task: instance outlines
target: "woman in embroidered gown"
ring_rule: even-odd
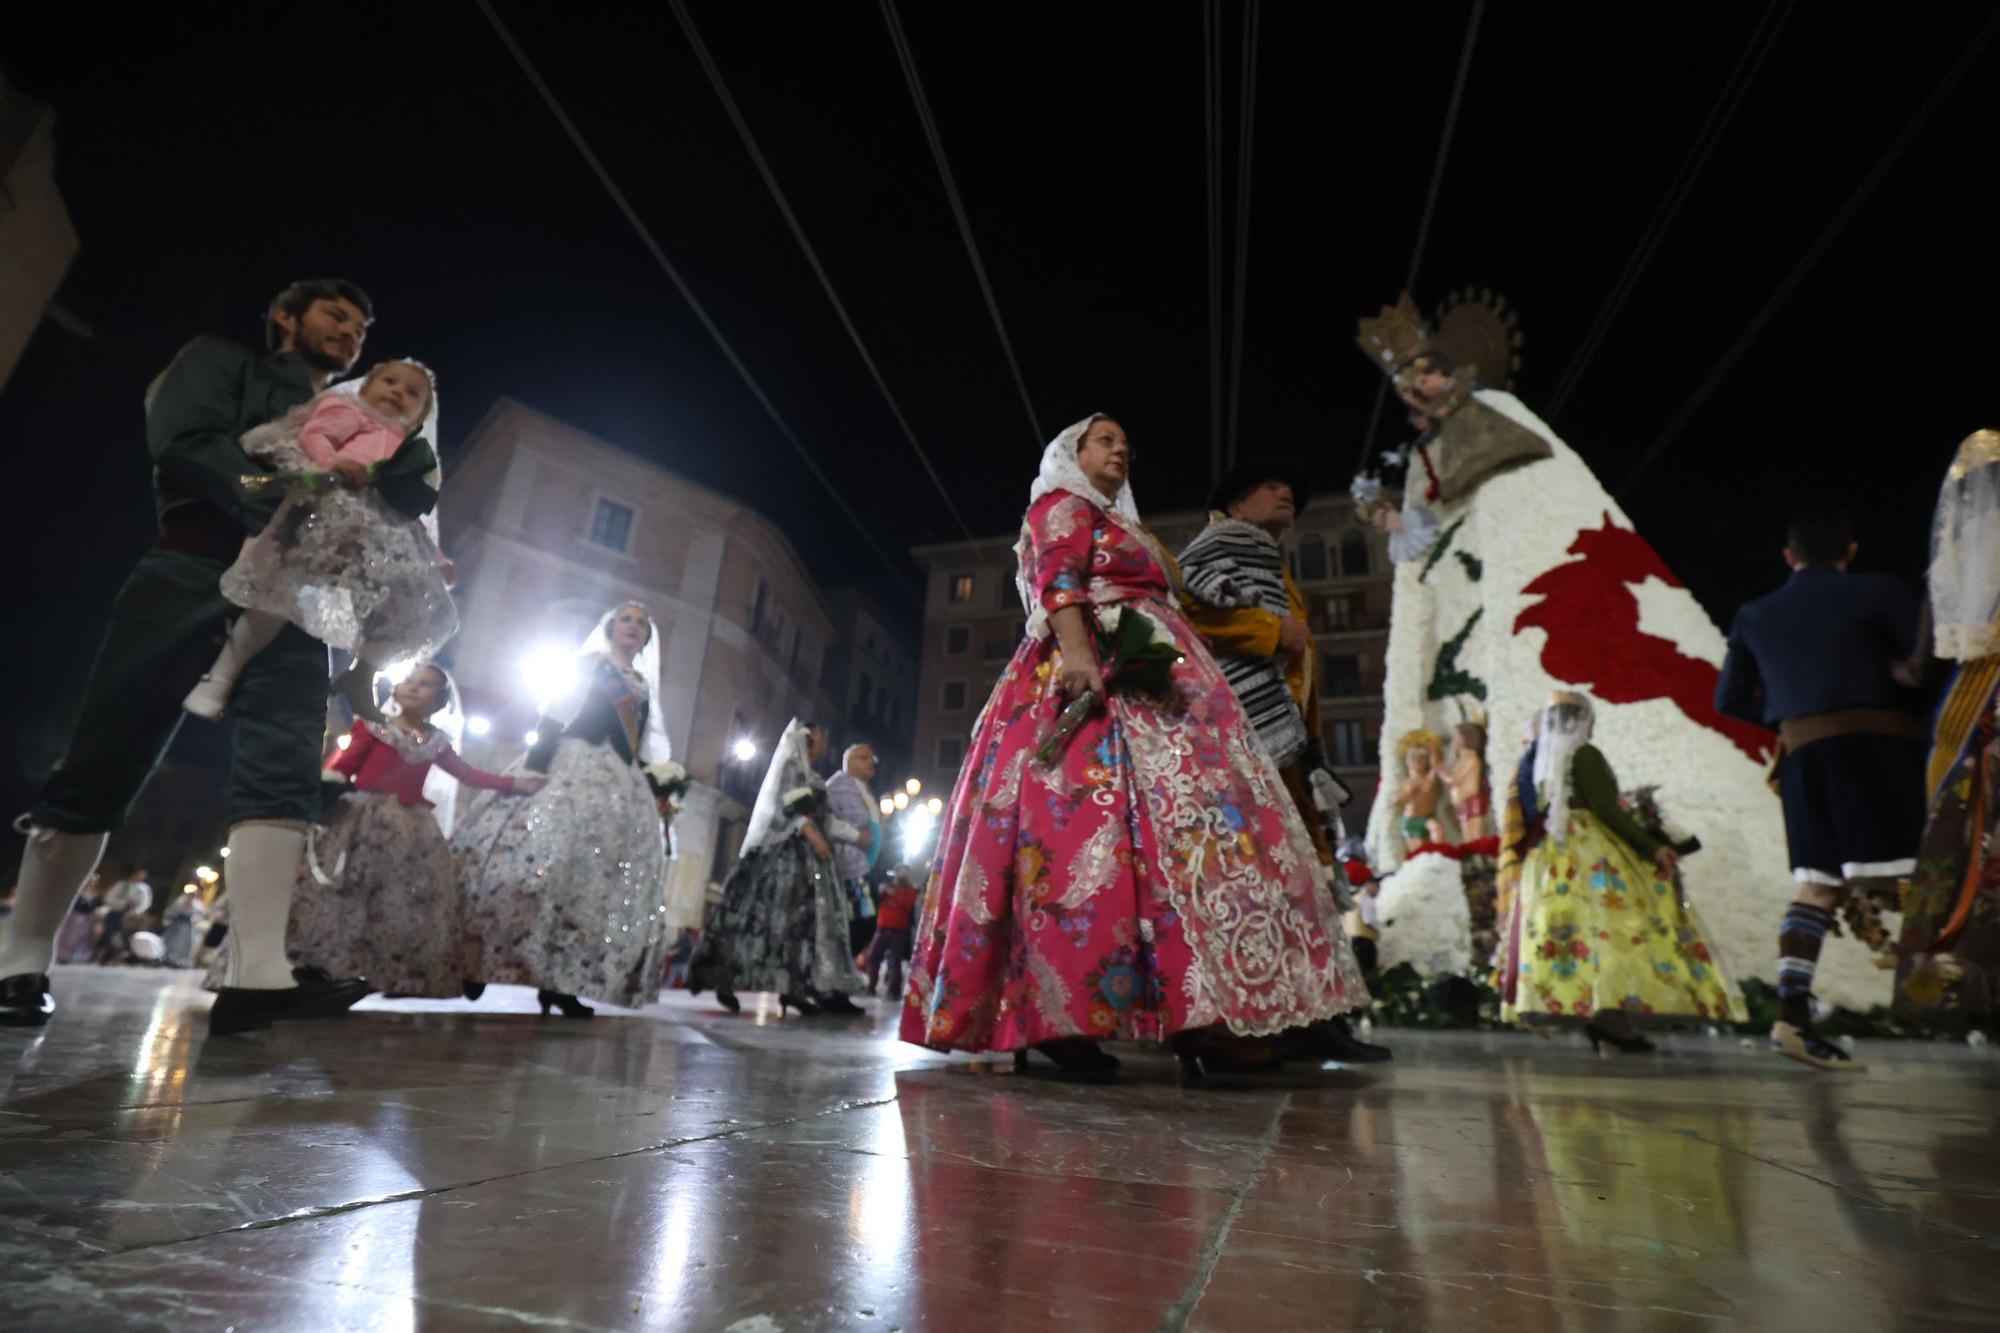
[[[832,815],[826,808],[826,785],[815,770],[825,751],[825,731],[810,723],[794,718],[778,744],[758,796],[738,862],[724,886],[722,899],[710,912],[689,973],[689,988],[694,994],[713,986],[722,1005],[738,1011],[737,989],[778,992],[781,1010],[796,1008],[803,1014],[861,1012],[847,996],[867,986],[850,956],[849,903],[834,866],[828,836],[852,841],[861,832]]]
[[[1558,692],[1540,715],[1537,740],[1522,764],[1507,825],[1510,840],[1503,863],[1519,867],[1502,933],[1502,1017],[1526,1025],[1582,1025],[1594,1046],[1603,1041],[1632,1054],[1654,1049],[1637,1027],[1672,1019],[1742,1020],[1743,1001],[1730,984],[1680,886],[1677,852],[1620,807],[1616,779],[1603,754],[1590,743],[1593,709],[1582,694]]]
[[[2000,701],[2000,431],[1980,430],[1963,441],[1942,487],[1935,518],[1928,590],[1932,625],[1905,682],[1917,684],[1923,661],[1933,654],[1957,667],[1937,716],[1927,770],[1928,816],[1904,908],[1894,1006],[1899,1015],[1932,1028],[1954,1031],[2000,1023],[2000,768],[2000,722],[1996,722],[1996,701]]]
[[[1175,564],[1140,523],[1127,481],[1131,450],[1117,421],[1096,415],[1067,429],[1047,446],[1016,553],[1029,631],[979,718],[944,820],[920,927],[902,1024],[903,1039],[941,1049],[1018,1051],[1034,1046],[1068,1070],[1101,1073],[1116,1065],[1098,1040],[1174,1041],[1185,1062],[1271,1063],[1283,1049],[1265,1037],[1361,1008],[1369,1000],[1299,814],[1220,670],[1177,608]],[[1107,695],[1088,617],[1106,606],[1138,609],[1163,627],[1180,651],[1167,701],[1122,691]],[[1090,690],[1100,702],[1049,767],[1032,757],[1069,701]]]
[[[327,772],[350,786],[330,821],[316,833],[294,896],[287,948],[298,964],[319,967],[334,976],[362,976],[381,994],[409,997],[456,997],[465,977],[459,877],[448,845],[423,791],[433,765],[463,784],[511,795],[531,795],[546,782],[538,773],[507,777],[477,769],[460,758],[433,717],[451,705],[455,689],[443,668],[427,663],[411,671],[393,690],[397,716],[384,723],[357,720]]]
[[[593,1012],[577,995],[625,1007],[638,1007],[656,999],[666,954],[665,882],[667,863],[658,780],[645,766],[665,763],[671,754],[657,710],[658,651],[649,614],[642,605],[626,604],[608,612],[579,652],[582,682],[546,710],[536,726],[537,742],[511,769],[547,773],[547,787],[523,801],[508,802],[483,794],[467,809],[452,837],[465,885],[469,976],[475,981],[537,985],[544,1015],[557,1006],[567,1017],[588,1018]]]

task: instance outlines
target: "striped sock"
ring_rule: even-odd
[[[1812,1026],[1811,989],[1823,939],[1836,920],[1832,913],[1807,903],[1794,901],[1788,908],[1781,927],[1777,987],[1780,1020],[1802,1030]]]

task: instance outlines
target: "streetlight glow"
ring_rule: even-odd
[[[911,778],[906,783],[904,789],[909,796],[914,797],[920,793],[922,786],[921,781],[915,778]]]
[[[737,739],[732,748],[732,754],[736,761],[742,763],[747,763],[756,759],[759,753],[759,748],[754,740],[746,737]]]
[[[893,799],[886,796],[880,799],[879,804],[881,814],[885,816],[893,815],[896,808]]]
[[[934,817],[939,815],[943,812],[944,804],[942,798],[934,797],[927,802],[928,812]]]
[[[522,658],[520,670],[522,679],[539,709],[545,712],[548,705],[575,687],[577,674],[577,665],[574,653],[567,648],[554,644],[546,644],[532,650]]]
[[[893,799],[893,806],[898,811],[906,810],[910,804],[910,799],[908,794],[904,792],[897,792]]]

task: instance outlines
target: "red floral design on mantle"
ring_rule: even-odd
[[[1656,552],[1637,532],[1616,526],[1607,511],[1603,528],[1582,530],[1567,552],[1581,558],[1550,568],[1530,582],[1523,591],[1543,599],[1518,615],[1513,632],[1533,626],[1546,630],[1547,638],[1541,657],[1543,668],[1560,681],[1587,687],[1594,696],[1608,703],[1625,704],[1660,698],[1670,699],[1689,719],[1726,737],[1754,761],[1767,762],[1775,749],[1775,737],[1766,730],[1719,714],[1713,703],[1719,671],[1715,665],[1683,654],[1671,640],[1641,632],[1639,600],[1631,589],[1653,576],[1675,589],[1683,586]]]

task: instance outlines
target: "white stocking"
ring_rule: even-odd
[[[0,928],[0,979],[16,975],[46,973],[51,966],[57,935],[81,888],[98,863],[109,835],[102,833],[78,834],[31,826],[20,869],[14,912]]]
[[[292,895],[306,843],[303,825],[281,822],[240,823],[230,831],[225,875],[230,905],[229,966],[225,983],[228,987],[265,990],[288,989],[297,985],[284,947]]]

